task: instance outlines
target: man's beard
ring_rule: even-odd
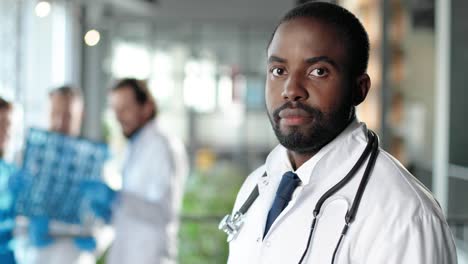
[[[323,147],[335,138],[338,134],[342,132],[349,123],[354,114],[354,108],[350,102],[343,103],[342,107],[333,112],[326,113],[317,109],[303,104],[299,102],[287,102],[282,106],[275,110],[269,118],[276,136],[281,145],[282,145],[289,150],[299,153],[316,153]],[[306,111],[310,116],[312,120],[312,125],[308,127],[306,131],[301,131],[300,127],[291,126],[287,135],[283,133],[280,128],[279,121],[280,121],[279,112],[287,108],[297,108]]]

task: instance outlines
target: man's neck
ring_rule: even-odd
[[[287,153],[293,169],[295,171],[316,154],[316,152],[312,153],[299,153],[292,151],[288,150]]]

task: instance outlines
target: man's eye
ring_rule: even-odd
[[[324,68],[317,68],[313,70],[310,74],[316,77],[323,77],[327,75],[328,73],[328,71]]]
[[[278,77],[284,75],[285,71],[284,69],[280,68],[273,68],[270,70],[273,75]]]

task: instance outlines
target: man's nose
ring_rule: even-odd
[[[290,76],[285,83],[284,81],[284,87],[282,92],[282,96],[284,100],[291,101],[300,101],[305,100],[308,98],[308,94],[307,90],[304,85],[304,81],[302,77],[298,76],[290,75]]]

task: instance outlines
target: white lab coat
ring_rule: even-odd
[[[74,264],[92,264],[96,263],[96,257],[92,252],[82,251],[75,245],[72,239],[68,238],[56,238],[53,243],[47,246],[39,248],[30,245],[27,238],[19,237],[19,248],[15,253],[18,264],[61,264],[65,263]]]
[[[457,264],[456,252],[452,236],[440,208],[430,192],[397,161],[387,153],[381,150],[364,194],[355,220],[351,225],[338,251],[335,264]],[[291,264],[298,263],[306,246],[315,206],[319,198],[346,175],[358,159],[367,144],[367,130],[365,125],[355,120],[336,138],[295,171],[303,183],[295,190],[291,201],[274,222],[266,236],[262,239],[267,216],[283,173],[292,169],[284,146],[277,146],[268,156],[265,165],[257,169],[247,178],[238,195],[233,211],[237,211],[255,186],[259,186],[259,196],[245,215],[245,222],[236,239],[230,242],[228,264],[255,264],[259,263],[272,264]],[[344,225],[344,217],[354,198],[367,161],[351,181],[323,204],[311,245],[304,263],[331,263],[332,255]],[[267,176],[261,177],[266,170]]]
[[[172,263],[176,261],[177,249],[177,235],[179,223],[179,213],[181,205],[185,180],[188,172],[187,159],[183,144],[176,139],[162,133],[158,128],[155,120],[152,120],[143,127],[129,143],[126,160],[123,170],[123,188],[114,214],[115,240],[108,257],[107,264],[128,264],[132,263],[147,264]]]

